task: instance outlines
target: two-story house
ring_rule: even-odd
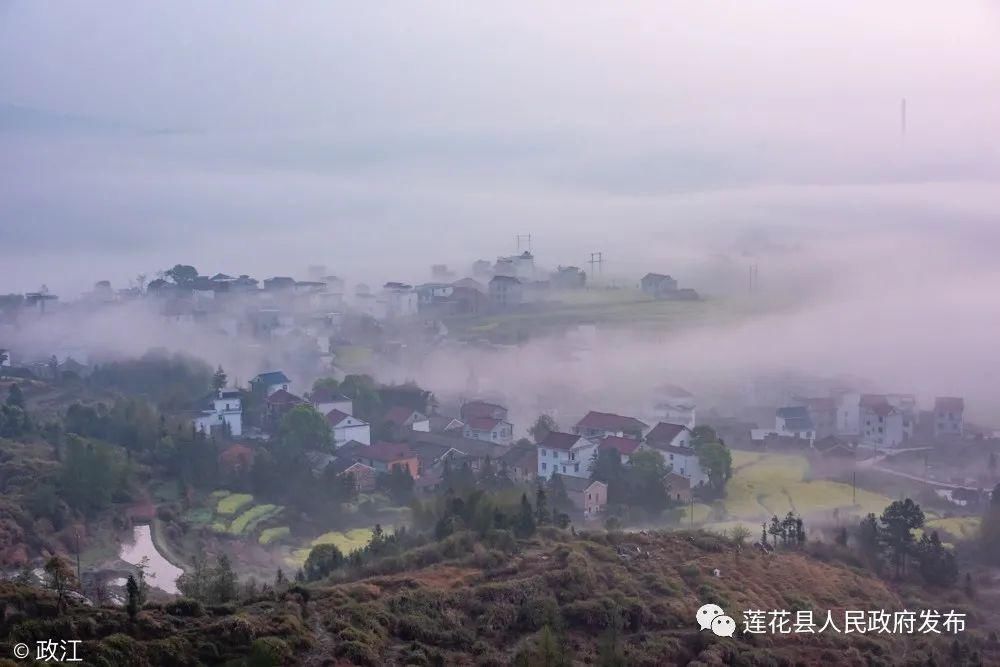
[[[250,380],[250,386],[252,391],[263,393],[266,397],[280,390],[288,391],[291,383],[288,377],[281,371],[270,371],[259,374]]]
[[[511,423],[504,420],[486,417],[473,417],[465,423],[463,431],[464,438],[482,440],[497,444],[508,445],[513,441],[513,429]]]
[[[790,406],[780,408],[776,411],[775,420],[775,432],[780,436],[785,436],[807,440],[811,443],[816,439],[816,430],[806,406]]]
[[[590,411],[573,427],[573,432],[584,437],[595,440],[609,436],[619,436],[641,440],[649,426],[635,418],[609,413]]]
[[[874,447],[899,447],[904,441],[904,421],[902,412],[890,404],[884,395],[866,394],[861,396],[859,405],[860,409],[860,439],[862,443]]]
[[[690,429],[684,425],[664,422],[659,422],[646,436],[645,440],[648,445],[657,448],[665,446],[687,447],[690,445],[691,433]]]
[[[585,519],[594,518],[604,512],[607,504],[607,483],[587,478],[559,474],[557,476],[565,488],[567,496],[577,510],[582,513]]]
[[[933,412],[934,437],[961,437],[964,430],[964,399],[956,397],[936,397]]]
[[[213,428],[225,427],[231,436],[238,437],[242,435],[242,403],[240,392],[236,390],[219,390],[206,404],[200,415],[194,418],[194,425],[196,429],[209,434]]]
[[[541,442],[537,443],[538,455],[538,477],[547,479],[556,473],[578,477],[590,478],[590,468],[598,447],[597,443],[578,434],[558,432],[549,432]]]
[[[692,447],[679,447],[671,445],[651,446],[663,455],[664,461],[669,467],[670,471],[690,480],[692,487],[704,485],[708,482],[708,477],[701,467],[699,462],[698,455]]]
[[[370,426],[367,422],[335,409],[327,413],[325,417],[331,429],[334,447],[338,447],[352,440],[366,445],[370,443]]]

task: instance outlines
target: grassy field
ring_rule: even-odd
[[[289,536],[290,530],[288,526],[279,526],[262,530],[259,536],[258,540],[261,545],[267,545],[283,539]]]
[[[939,518],[927,520],[925,524],[925,530],[938,531],[942,539],[951,538],[954,540],[969,540],[977,538],[981,522],[979,517],[952,517],[950,518]]]
[[[774,515],[781,516],[791,511],[810,519],[831,519],[835,509],[843,516],[861,516],[869,512],[879,513],[892,501],[890,497],[858,488],[854,503],[851,485],[827,480],[807,480],[809,462],[804,456],[737,451],[733,451],[734,474],[728,483],[726,497],[714,505],[695,505],[695,523],[700,520],[713,530],[727,529],[740,522],[752,527]]]
[[[311,541],[306,547],[294,550],[288,559],[288,563],[294,567],[301,567],[304,563],[313,547],[323,544],[334,544],[342,553],[346,555],[367,545],[371,539],[372,533],[372,528],[359,528],[346,531],[331,531],[323,534]],[[391,532],[391,528],[384,527],[385,532]]]
[[[242,509],[253,502],[253,496],[249,494],[243,494],[233,493],[220,497],[216,506],[216,513],[224,515],[234,515]]]

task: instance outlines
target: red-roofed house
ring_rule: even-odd
[[[334,446],[338,447],[353,440],[366,445],[370,444],[370,428],[369,424],[339,410],[335,409],[328,412],[325,416],[331,428]]]
[[[289,392],[285,389],[278,389],[267,396],[265,403],[267,420],[275,427],[285,414],[294,407],[300,404],[304,403],[303,399]]]
[[[548,479],[555,473],[579,477],[589,477],[591,463],[597,451],[597,443],[578,434],[555,432],[549,432],[541,442],[537,443],[538,453],[538,477]]]
[[[646,436],[645,441],[650,445],[656,447],[665,446],[688,447],[690,443],[691,431],[685,426],[678,424],[659,422]]]
[[[355,449],[352,456],[355,460],[371,467],[378,472],[389,472],[395,468],[400,467],[406,468],[415,479],[418,475],[419,465],[417,456],[406,443],[375,442],[376,443]]]
[[[642,443],[637,440],[620,436],[606,436],[599,441],[598,449],[601,450],[613,449],[619,452],[621,462],[624,464],[629,462],[631,456],[642,447]]]
[[[463,421],[467,421],[473,418],[490,418],[500,420],[506,420],[508,411],[505,407],[484,401],[477,400],[464,403],[460,409],[460,416]]]
[[[463,430],[463,434],[465,438],[488,441],[496,444],[509,445],[513,440],[513,431],[511,423],[503,420],[489,417],[471,417],[466,423]]]
[[[935,437],[961,437],[963,433],[964,419],[964,399],[956,397],[937,397],[935,401],[933,412]]]
[[[641,440],[644,433],[649,427],[644,423],[632,417],[628,417],[615,414],[591,411],[573,427],[574,433],[596,440],[608,436],[621,436]]]
[[[428,418],[417,410],[403,406],[396,406],[389,409],[382,418],[383,425],[389,428],[397,437],[401,437],[407,431],[430,432],[430,423]]]

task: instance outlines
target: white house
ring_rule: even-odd
[[[275,392],[281,390],[288,391],[291,383],[287,376],[281,371],[269,371],[260,374],[250,380],[251,388],[255,391],[264,391],[266,396],[270,396]]]
[[[324,415],[331,428],[335,448],[353,440],[366,445],[370,445],[370,424],[339,410],[335,409]]]
[[[349,398],[335,391],[322,387],[310,394],[310,402],[317,411],[324,415],[328,415],[331,411],[336,410],[348,415],[353,415],[353,401]]]
[[[936,437],[961,437],[964,431],[964,399],[957,397],[936,397],[933,411],[934,425],[934,433]]]
[[[779,435],[803,439],[813,442],[816,438],[816,430],[807,408],[803,406],[780,407],[776,412],[775,419],[775,430]]]
[[[465,438],[491,442],[496,444],[509,445],[513,440],[513,429],[511,423],[503,420],[486,417],[473,417],[464,425],[463,434]]]
[[[646,436],[646,443],[652,447],[656,448],[670,446],[686,448],[690,446],[691,430],[685,425],[663,422],[659,422]]]
[[[548,479],[555,473],[578,477],[590,478],[590,468],[598,447],[597,443],[577,434],[550,432],[541,442],[537,443],[538,455],[538,477]]]
[[[397,282],[388,282],[383,286],[382,297],[386,305],[386,318],[406,317],[416,315],[418,311],[418,295],[411,285]]]
[[[861,443],[875,447],[897,447],[901,445],[905,438],[903,413],[889,403],[884,396],[876,395],[864,395],[860,403],[860,409]]]
[[[672,471],[690,480],[692,487],[704,485],[708,482],[708,477],[701,468],[696,451],[689,447],[659,446],[654,448],[663,455],[665,463],[670,466]]]
[[[234,438],[242,435],[242,404],[239,392],[234,390],[221,390],[212,398],[208,407],[197,417],[193,421],[196,429],[209,435],[212,428],[226,425],[229,431]]]
[[[858,435],[860,432],[860,394],[855,392],[845,392],[838,397],[837,402],[837,411],[835,431],[836,435]]]

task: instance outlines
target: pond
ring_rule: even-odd
[[[122,561],[137,566],[143,558],[148,558],[147,576],[150,586],[157,588],[171,594],[178,594],[176,580],[183,573],[182,569],[169,562],[157,549],[152,538],[150,524],[136,525],[133,531],[133,543],[123,543],[119,556]]]

